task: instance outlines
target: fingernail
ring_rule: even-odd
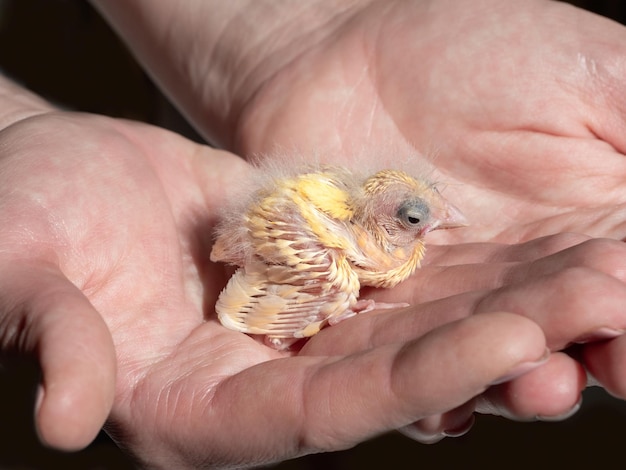
[[[39,385],[37,391],[35,403],[34,407],[35,411],[37,414],[39,410],[44,397],[44,390],[43,386]]]
[[[537,420],[547,422],[555,422],[562,421],[569,418],[578,412],[582,404],[582,398],[580,398],[576,404],[571,408],[564,413],[556,416],[552,416],[538,415],[536,417]]]
[[[573,341],[573,343],[578,344],[583,344],[596,341],[609,340],[617,337],[623,335],[625,331],[622,329],[618,329],[607,327],[602,327],[597,329],[590,332],[585,333]]]
[[[546,348],[545,352],[539,359],[535,361],[531,361],[523,362],[519,364],[512,368],[509,372],[490,383],[490,385],[497,385],[502,383],[507,382],[524,374],[546,363],[550,355],[550,350]]]
[[[459,437],[467,433],[472,427],[474,425],[475,419],[474,415],[471,415],[467,421],[461,425],[452,429],[448,429],[443,431],[443,436],[448,437]]]

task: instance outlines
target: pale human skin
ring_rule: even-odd
[[[583,365],[615,396],[626,398],[626,378],[619,370],[625,359],[626,298],[623,211],[622,99],[624,59],[618,51],[626,39],[624,28],[558,3],[544,2],[483,1],[479,17],[464,9],[470,2],[355,2],[335,21],[338,6],[328,2],[309,3],[311,11],[303,12],[299,2],[285,2],[279,16],[266,2],[167,2],[106,0],[98,5],[208,139],[242,155],[295,145],[305,154],[327,141],[330,155],[388,155],[390,143],[397,152],[436,149],[436,174],[449,183],[445,196],[461,198],[474,228],[435,238],[424,266],[413,279],[392,291],[365,293],[377,298],[413,303],[408,309],[356,317],[319,333],[296,355],[279,354],[242,334],[223,329],[212,316],[211,307],[227,276],[223,266],[209,263],[210,231],[228,189],[248,166],[243,160],[153,127],[100,117],[57,112],[34,96],[3,80],[0,84],[0,211],[3,223],[0,229],[0,339],[2,348],[35,353],[42,364],[43,382],[36,412],[38,431],[47,444],[71,450],[88,444],[107,417],[110,433],[149,468],[193,468],[277,461],[305,453],[346,448],[382,432],[400,428],[421,442],[467,431],[474,409],[520,418],[565,416],[575,408],[586,382]],[[219,11],[217,6],[269,13],[247,29],[209,27],[238,12]],[[584,342],[579,363],[561,351],[571,342]],[[439,62],[441,48],[420,48],[425,37],[447,46],[448,61]],[[262,21],[277,18],[292,27],[277,30]],[[587,235],[563,234],[532,240],[539,236],[566,231]],[[424,92],[425,69],[433,86]],[[530,31],[532,40],[519,41],[518,35]],[[412,48],[393,47],[392,39]],[[480,40],[494,34],[499,40]]]

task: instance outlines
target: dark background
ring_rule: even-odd
[[[167,127],[196,139],[200,139],[160,94],[109,28],[84,0],[0,0],[0,70],[48,99],[68,108],[139,120]],[[497,417],[479,416],[473,430],[464,437],[445,440],[435,445],[421,445],[392,432],[348,451],[311,456],[284,463],[276,467],[281,470],[334,469],[365,469],[454,468],[464,465],[485,468],[556,468],[592,466],[598,468],[620,466],[623,459],[624,439],[622,429],[626,427],[626,403],[611,398],[598,388],[586,390],[581,411],[563,423],[514,423]],[[0,363],[0,469],[133,469],[129,460],[115,447],[103,432],[87,450],[73,454],[64,454],[40,447],[31,424],[34,394],[39,370],[34,362],[21,358],[4,358]],[[570,2],[626,24],[626,3],[621,0]]]

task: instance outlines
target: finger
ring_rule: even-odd
[[[354,354],[367,349],[397,342],[406,342],[414,340],[428,332],[449,323],[471,316],[474,308],[485,296],[486,292],[471,292],[466,294],[458,295],[435,301],[399,309],[376,310],[354,316],[330,327],[325,328],[310,339],[303,347],[301,352],[308,355],[341,355]]]
[[[554,235],[537,238],[523,243],[515,244],[483,243],[463,243],[448,245],[439,245],[430,247],[427,252],[426,266],[434,265],[439,266],[452,266],[468,264],[527,262],[537,260],[580,244],[590,239],[586,235],[574,233],[560,233]]]
[[[401,433],[414,440],[424,443],[435,443],[446,437],[459,437],[469,432],[475,421],[474,414],[477,400],[473,399],[468,402],[453,410],[446,413],[432,415],[409,425],[399,429]]]
[[[266,449],[273,446],[292,447],[294,456],[304,452],[345,448],[376,434],[408,425],[426,417],[458,408],[486,389],[487,385],[545,361],[545,341],[541,330],[532,322],[517,315],[493,314],[472,317],[444,326],[417,340],[404,344],[392,344],[347,357],[298,356],[264,363],[225,380],[213,396],[211,402],[211,419],[218,419],[225,436],[239,435],[241,439]],[[251,428],[233,419],[227,410],[236,410],[238,416],[246,416],[246,422],[257,423]],[[201,429],[207,417],[200,415],[194,433]],[[272,434],[259,437],[260,430],[272,429]],[[250,389],[258,390],[252,397]],[[223,413],[218,418],[212,413]]]
[[[93,440],[102,426],[111,408],[114,394],[116,365],[114,347],[106,325],[90,303],[77,288],[73,285],[54,267],[37,265],[21,266],[15,264],[4,266],[0,278],[0,316],[2,349],[16,349],[19,353],[35,354],[40,363],[42,378],[35,412],[36,426],[41,439],[48,445],[65,450],[75,450],[83,447]]]
[[[434,252],[434,256],[427,258],[427,264],[408,280],[392,290],[363,289],[361,294],[383,302],[392,302],[397,298],[405,299],[412,304],[418,304],[470,291],[492,289],[533,277],[551,274],[565,268],[580,266],[586,266],[612,275],[621,272],[615,265],[618,258],[616,251],[626,255],[626,246],[622,243],[606,240],[585,243],[590,239],[583,235],[569,233],[541,238],[517,245],[505,245],[480,243],[434,247],[429,253]]]
[[[621,241],[597,238],[588,240],[582,243],[537,260],[528,266],[528,274],[520,270],[516,277],[520,279],[530,276],[541,276],[572,268],[581,267],[607,274],[621,281],[626,283],[626,244]]]
[[[503,263],[491,264],[487,263],[482,265],[469,264],[454,266],[440,266],[424,268],[406,281],[391,289],[384,289],[362,288],[360,294],[362,298],[367,298],[383,303],[392,303],[401,300],[413,305],[417,305],[469,292],[495,289],[503,285],[506,281],[506,274],[516,266],[512,263]]]
[[[535,321],[545,332],[550,349],[559,350],[573,343],[582,343],[615,337],[626,331],[626,313],[623,308],[626,302],[626,285],[609,275],[586,268],[567,268],[553,275],[540,277],[526,282],[502,288],[487,295],[476,304],[474,313],[485,313],[493,311],[507,311],[520,314]]]
[[[519,314],[534,320],[544,331],[551,350],[559,350],[572,343],[582,343],[619,336],[626,328],[626,314],[622,307],[626,302],[626,286],[612,276],[585,268],[570,268],[549,276],[536,277],[497,289],[466,293],[398,310],[379,310],[358,315],[322,331],[308,341],[302,351],[308,354],[328,353],[349,354],[368,348],[400,341],[408,341],[444,324],[478,313],[505,311]]]
[[[584,362],[589,372],[597,382],[613,395],[622,399],[626,399],[626,374],[624,373],[626,361],[626,336],[623,335],[609,341],[592,343],[583,346],[581,354]]]
[[[478,402],[477,412],[501,415],[511,419],[522,420],[560,420],[570,416],[580,407],[581,393],[586,385],[586,374],[584,368],[576,361],[564,353],[553,353],[545,364],[523,375],[505,383],[492,387],[483,394]]]

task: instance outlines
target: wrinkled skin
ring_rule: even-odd
[[[622,245],[624,188],[621,125],[623,59],[618,52],[626,32],[620,27],[557,3],[483,1],[479,17],[447,2],[396,2],[373,3],[333,30],[332,41],[319,41],[261,85],[238,119],[231,147],[244,154],[296,144],[303,153],[327,141],[333,154],[374,155],[392,145],[400,152],[435,149],[436,176],[449,184],[444,195],[464,208],[473,228],[433,238],[424,266],[411,280],[392,291],[363,292],[379,300],[410,301],[410,308],[358,316],[315,335],[298,354],[282,355],[247,336],[224,329],[215,320],[212,306],[227,277],[223,266],[209,263],[210,232],[228,188],[248,167],[237,157],[193,144],[171,133],[142,125],[90,116],[52,113],[42,104],[37,117],[18,121],[0,133],[1,296],[0,333],[3,347],[38,354],[44,375],[36,417],[42,439],[63,449],[86,445],[108,415],[108,430],[146,465],[168,468],[249,464],[280,460],[308,452],[343,449],[386,430],[401,428],[410,436],[428,442],[467,431],[475,408],[516,418],[565,416],[576,405],[586,380],[583,363],[612,394],[626,398],[624,315],[626,248]],[[560,351],[573,342],[582,342],[580,363]],[[534,238],[567,230],[588,235],[566,234]],[[329,93],[328,86],[355,92]],[[589,235],[613,238],[590,240]]]

